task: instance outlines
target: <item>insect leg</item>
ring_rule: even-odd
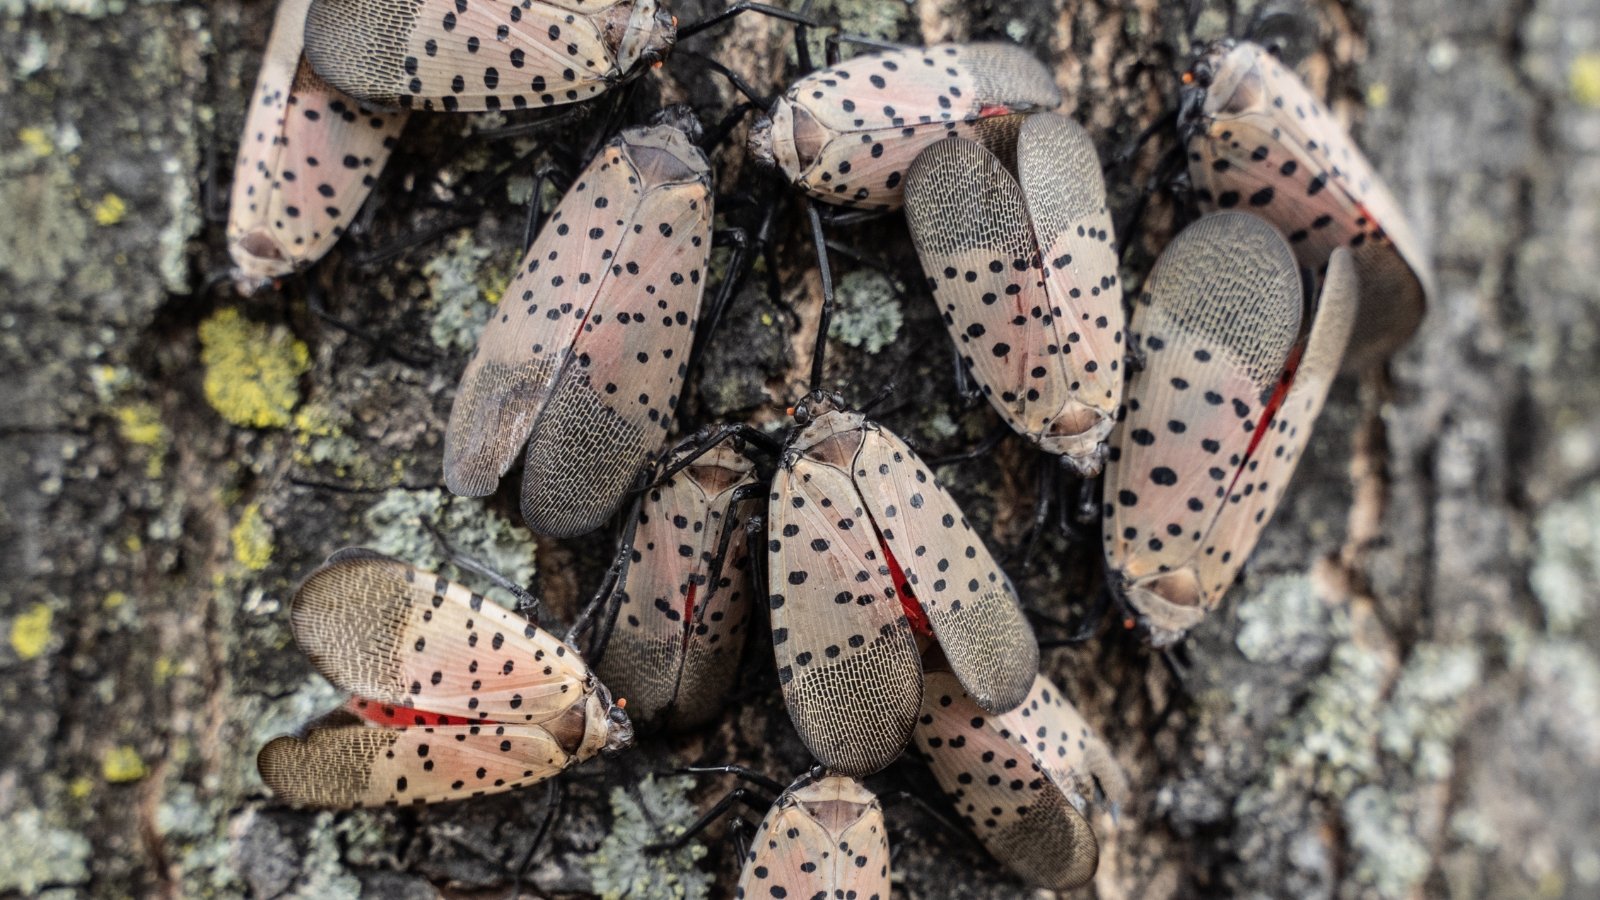
[[[928,465],[939,467],[980,458],[989,455],[1013,430],[1003,422],[995,426],[979,443],[964,451],[929,460]]]
[[[506,591],[517,599],[516,611],[536,625],[541,600],[527,590],[481,562],[456,550],[439,528],[430,520],[422,519],[422,524],[451,564],[486,580]]]
[[[1187,159],[1184,145],[1180,142],[1170,149],[1157,164],[1156,170],[1141,191],[1139,196],[1122,221],[1115,224],[1114,231],[1118,239],[1119,262],[1137,241],[1143,222],[1143,217],[1152,196],[1174,181],[1181,172],[1186,171]]]
[[[511,900],[515,900],[520,897],[522,883],[538,849],[553,824],[559,816],[563,795],[560,779],[552,779],[546,782],[546,812],[528,848],[523,855],[517,867],[510,896]]]
[[[743,0],[702,21],[679,27],[677,31],[677,41],[682,41],[745,12],[754,12],[799,24],[803,27],[822,27],[822,22],[806,14],[811,3],[803,5],[801,11],[793,11],[761,3]]]
[[[733,532],[744,524],[733,511],[736,505],[754,500],[760,502],[764,502],[769,489],[764,483],[740,486],[734,490],[729,505],[729,514],[720,533],[707,578],[709,587],[705,602],[699,603],[696,611],[695,624],[702,623],[711,598],[721,586],[722,567],[726,560]]]
[[[680,849],[719,819],[728,814],[738,804],[742,803],[756,810],[756,801],[764,799],[758,793],[746,787],[741,786],[734,789],[722,798],[703,816],[684,830],[681,834],[669,841],[648,844],[642,849],[647,853],[659,853]]]
[[[827,65],[836,67],[840,62],[840,46],[846,43],[875,50],[898,50],[905,49],[905,45],[861,35],[834,32],[825,38],[826,56]]]
[[[731,227],[714,232],[712,236],[713,244],[721,243],[733,246],[725,269],[722,283],[702,317],[702,323],[697,329],[692,356],[697,359],[704,349],[705,343],[715,331],[730,301],[747,276],[751,267],[750,239],[744,228]]]
[[[398,361],[413,368],[426,368],[432,364],[433,358],[429,355],[413,353],[398,346],[396,341],[387,339],[339,318],[326,308],[321,288],[314,279],[304,278],[305,295],[308,311],[319,320],[363,342]]]
[[[679,773],[694,774],[731,774],[760,786],[775,795],[783,793],[786,786],[764,774],[738,764],[713,766],[687,766],[680,769]],[[802,785],[790,785],[793,787]]]
[[[618,549],[599,587],[574,620],[564,639],[568,645],[574,646],[577,639],[593,620],[597,611],[603,607],[608,611],[593,638],[588,656],[591,667],[598,668],[619,612],[622,598],[621,585],[631,564],[634,547],[634,538],[645,493],[641,489],[637,494],[624,521],[627,523],[620,538]]]
[[[810,222],[813,242],[816,250],[823,297],[823,304],[819,318],[818,335],[814,346],[809,388],[813,392],[821,390],[824,371],[826,344],[834,306],[834,297],[831,270],[828,261],[827,243],[815,205],[808,200],[802,200]]]

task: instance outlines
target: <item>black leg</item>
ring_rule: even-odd
[[[713,233],[713,244],[722,243],[733,247],[724,272],[724,276],[716,294],[700,319],[697,327],[692,357],[698,359],[717,327],[731,300],[748,275],[750,268],[750,238],[742,228],[730,227]]]
[[[702,21],[678,27],[677,40],[681,42],[719,24],[745,12],[754,12],[795,23],[803,27],[821,27],[822,23],[806,14],[811,4],[807,3],[797,12],[761,3],[743,0]]]
[[[938,467],[973,460],[990,455],[993,451],[1008,436],[1013,432],[1010,426],[1002,422],[996,426],[977,444],[965,451],[929,460],[929,465]]]
[[[753,808],[758,800],[764,799],[747,787],[737,787],[722,798],[703,816],[672,840],[647,845],[642,849],[647,853],[669,852],[680,849],[721,817],[728,815],[735,806],[741,803]]]
[[[825,38],[826,56],[828,66],[837,66],[840,62],[840,45],[845,44],[850,44],[878,51],[904,49],[904,45],[865,36],[835,32],[830,34]]]
[[[821,389],[823,379],[826,347],[834,305],[834,296],[831,269],[828,262],[827,243],[815,205],[810,200],[802,200],[810,221],[812,236],[817,255],[823,299],[822,308],[819,317],[818,333],[814,347],[809,389],[814,392]]]
[[[517,900],[521,894],[521,886],[532,863],[536,852],[559,815],[563,796],[560,779],[552,779],[546,782],[546,813],[528,848],[525,852],[516,870],[511,893],[511,900]]]
[[[315,318],[367,344],[375,350],[413,368],[427,368],[434,361],[431,357],[412,353],[395,345],[395,341],[387,340],[376,334],[339,318],[326,309],[321,288],[314,278],[306,277],[301,280],[304,286],[307,309]]]

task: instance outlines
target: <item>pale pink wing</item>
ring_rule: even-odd
[[[578,279],[594,278],[594,296],[572,352],[529,436],[522,488],[523,518],[536,531],[558,537],[574,536],[596,529],[612,514],[637,476],[664,445],[683,385],[708,272],[712,214],[709,163],[681,132],[667,126],[626,130],[618,142],[626,157],[626,166],[643,190],[635,203],[600,207],[601,196],[592,196],[593,215],[586,218],[588,248],[603,248],[597,268],[580,271]]]
[[[1117,245],[1098,156],[1087,132],[1075,120],[1052,114],[1030,116],[1024,123],[1018,139],[1018,177],[1041,255],[1041,267],[1049,300],[1044,315],[1050,319],[1068,377],[1065,396],[1056,399],[1063,407],[1053,415],[1063,452],[1077,462],[1080,475],[1098,475],[1123,389],[1126,317],[1118,268]]]
[[[780,797],[757,829],[736,889],[735,897],[849,898],[890,900],[890,854],[883,814],[879,800],[854,779],[831,776]]]
[[[540,725],[485,724],[393,729],[372,726],[346,714],[338,714],[311,725],[303,736],[284,735],[270,741],[260,752],[256,761],[263,780],[279,798],[295,806],[339,808],[431,803],[495,793],[543,781],[578,760]]]
[[[1023,113],[1059,106],[1060,95],[1045,67],[1025,49],[1011,44],[942,45],[869,54],[805,76],[785,96],[827,131],[829,139],[815,149],[790,177],[804,190],[835,203],[885,209],[901,205],[903,176],[919,152],[946,136],[970,137],[1009,157]]]
[[[586,12],[569,10],[548,2],[502,2],[483,0],[312,0],[305,26],[306,54],[319,75],[355,97],[386,106],[448,111],[539,108],[579,101],[600,94],[621,74],[595,16],[629,4],[597,2]]]
[[[1098,842],[1087,820],[1027,748],[1011,736],[1030,724],[1020,711],[993,717],[974,703],[951,673],[934,671],[926,674],[927,689],[916,733],[916,744],[958,813],[995,857],[1032,886],[1065,891],[1090,882],[1098,866]]]
[[[1346,371],[1359,371],[1393,353],[1418,327],[1433,289],[1431,269],[1397,201],[1356,144],[1326,106],[1309,92],[1304,83],[1260,46],[1246,42],[1212,54],[1218,88],[1207,95],[1203,125],[1189,140],[1190,171],[1201,205],[1214,209],[1246,209],[1270,220],[1284,232],[1301,263],[1319,272],[1337,247],[1350,249],[1361,284],[1361,300]]]
[[[1041,672],[1025,700],[1007,719],[1023,722],[1022,727],[1012,729],[1011,737],[1022,745],[1067,794],[1070,802],[1079,807],[1095,798],[1097,786],[1113,810],[1126,808],[1131,797],[1127,775],[1104,742],[1054,683]]]
[[[322,81],[302,60],[301,39],[307,0],[289,0],[280,5],[255,88],[236,163],[227,230],[230,251],[241,283],[251,285],[292,273],[317,261],[329,250],[361,208],[406,121],[406,114],[370,111]]]
[[[1350,252],[1341,248],[1333,252],[1310,334],[1285,394],[1229,490],[1228,500],[1209,532],[1198,560],[1201,586],[1214,605],[1228,589],[1274,513],[1292,477],[1332,383],[1337,374],[1358,313],[1360,290]]]
[[[902,440],[882,428],[868,432],[856,457],[855,485],[893,560],[898,564],[951,666],[980,707],[997,712],[1013,708],[1023,701],[1038,670],[1038,646],[1010,581],[948,493]]]
[[[680,730],[704,723],[720,709],[742,651],[751,598],[744,526],[746,511],[732,505],[733,491],[756,482],[753,464],[724,441],[667,480],[648,489],[632,536],[633,553],[621,578],[618,616],[599,670],[605,682],[618,696],[627,697],[630,717],[641,724]],[[709,583],[724,532],[729,537],[716,586]]]
[[[1191,576],[1203,555],[1215,555],[1225,565],[1249,550],[1215,545],[1205,537],[1231,500],[1230,492],[1278,385],[1300,329],[1302,298],[1299,271],[1284,239],[1265,221],[1241,212],[1209,215],[1183,231],[1161,256],[1134,308],[1132,330],[1146,367],[1130,380],[1124,422],[1115,434],[1105,478],[1104,537],[1108,567],[1124,582],[1134,584],[1172,574],[1156,592],[1186,610],[1173,614],[1191,620],[1168,629],[1180,632],[1216,601]]]
[[[854,451],[847,442],[845,460],[822,460],[803,454],[776,474],[769,506],[768,536],[771,625],[780,685],[793,722],[810,752],[833,771],[861,777],[892,763],[908,742],[922,695],[920,654],[896,590],[890,562],[852,478]],[[861,417],[832,413],[817,420],[807,430],[842,426],[838,439],[857,442]]]
[[[567,712],[598,685],[583,661],[559,639],[469,589],[400,561],[362,550],[346,550],[337,554],[305,580],[294,597],[291,622],[296,640],[321,674],[338,687],[365,699],[479,721],[509,723],[544,723]]]

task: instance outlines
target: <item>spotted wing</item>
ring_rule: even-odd
[[[1226,592],[1275,511],[1291,479],[1339,367],[1357,316],[1360,290],[1350,252],[1341,248],[1333,252],[1308,341],[1278,406],[1229,488],[1228,500],[1214,521],[1197,561],[1201,586],[1213,604]]]
[[[1116,245],[1099,159],[1088,133],[1074,119],[1043,113],[1026,119],[1018,139],[1018,176],[1033,231],[1041,251],[1040,261],[1049,303],[1043,314],[1053,329],[1053,343],[1060,347],[1063,386],[1053,398],[1060,411],[1041,404],[1055,419],[1052,433],[1060,437],[1066,456],[1081,461],[1080,474],[1098,474],[1122,392],[1125,316]]]
[[[373,727],[342,711],[311,725],[303,735],[283,735],[271,741],[257,754],[258,771],[277,797],[297,807],[342,808],[438,802],[495,793],[536,783],[562,771],[575,760],[542,726],[525,724],[459,725],[394,729]]]
[[[327,81],[355,97],[384,106],[456,111],[537,108],[580,101],[603,92],[617,72],[615,61],[592,15],[602,8],[578,14],[548,2],[501,2],[482,0],[311,0],[305,27],[305,51],[312,65]]]
[[[1024,746],[1076,806],[1095,798],[1097,786],[1113,811],[1126,808],[1131,796],[1127,775],[1104,742],[1054,683],[1041,672],[1025,700],[1009,717],[1025,721],[1025,726],[1012,732],[1012,738]]]
[[[1244,213],[1221,213],[1207,216],[1183,231],[1161,256],[1134,308],[1132,327],[1146,366],[1130,383],[1124,422],[1115,435],[1105,482],[1105,539],[1109,567],[1131,581],[1192,566],[1204,555],[1237,569],[1250,548],[1219,545],[1207,537],[1226,508],[1239,502],[1231,493],[1282,375],[1300,328],[1302,296],[1298,269],[1284,239],[1267,222]],[[1210,587],[1188,585],[1181,605],[1207,608],[1216,601],[1201,594]]]
[[[752,464],[724,442],[646,494],[633,534],[633,554],[622,577],[618,617],[601,664],[601,676],[616,695],[628,698],[630,719],[679,730],[703,723],[720,709],[741,652],[750,609],[747,544],[744,538],[744,511],[732,503],[734,490],[755,482]],[[727,539],[720,567],[716,558],[725,535]],[[709,584],[715,570],[718,584]]]
[[[663,446],[683,384],[708,269],[712,204],[707,171],[677,173],[685,180],[653,182],[643,168],[628,165],[646,188],[636,201],[594,210],[585,257],[596,257],[578,278],[595,278],[586,320],[574,343],[574,359],[561,371],[547,404],[531,429],[523,479],[522,504],[524,518],[534,530],[557,537],[575,536],[596,529],[611,515],[641,470]]]
[[[310,266],[328,251],[361,207],[405,123],[406,113],[371,112],[324,82],[303,62],[300,37],[308,2],[304,0],[288,0],[279,7],[242,136],[231,195],[227,231],[230,251],[240,281],[250,286]]]
[[[1398,202],[1333,113],[1272,55],[1255,44],[1241,43],[1226,55],[1224,65],[1249,71],[1232,96],[1208,99],[1213,117],[1189,139],[1191,177],[1202,205],[1213,209],[1246,208],[1274,222],[1287,236],[1300,262],[1320,271],[1338,246],[1350,248],[1361,285],[1361,303],[1345,369],[1357,372],[1392,354],[1418,327],[1433,289],[1431,270]]]
[[[890,854],[883,814],[878,800],[853,780],[830,778],[813,787],[832,788],[831,782],[848,782],[836,797],[809,803],[789,794],[783,795],[763,819],[752,842],[734,896],[750,898],[787,897],[798,898],[890,898]]]
[[[891,571],[850,475],[833,466],[802,457],[792,468],[780,469],[775,479],[768,523],[771,625],[779,679],[792,720],[810,752],[832,771],[855,776],[870,774],[891,763],[908,743],[922,695],[920,658],[912,631],[896,592]]]
[[[1009,710],[1023,701],[1038,670],[1038,646],[1011,583],[950,496],[905,443],[885,429],[868,433],[857,456],[855,485],[881,535],[881,540],[902,572],[952,667],[980,707],[993,711]]]
[[[296,639],[320,673],[340,689],[374,701],[472,720],[507,723],[544,723],[569,710],[591,690],[595,680],[577,654],[552,635],[464,587],[410,565],[364,550],[346,550],[337,554],[305,580],[294,597],[291,622]]]
[[[915,737],[919,749],[957,811],[993,855],[1032,886],[1065,891],[1090,882],[1098,866],[1098,843],[1090,825],[1068,797],[1027,749],[1008,736],[1033,725],[1021,710],[997,716],[986,714],[962,689],[960,682],[948,672],[929,672],[926,678],[926,693]]]

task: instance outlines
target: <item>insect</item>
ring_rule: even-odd
[[[625,748],[634,738],[627,715],[574,651],[553,636],[463,586],[368,550],[348,549],[336,553],[297,590],[291,612],[295,638],[322,675],[354,696],[349,704],[309,724],[305,734],[278,736],[259,751],[258,770],[276,795],[294,805],[337,808],[437,802],[498,792],[537,783],[602,752]]]
[[[745,860],[734,897],[744,898],[790,897],[794,898],[835,897],[862,900],[890,900],[890,854],[881,801],[855,778],[808,773],[784,790],[760,824]]]
[[[903,179],[913,159],[927,146],[946,136],[970,137],[998,149],[1012,145],[1024,114],[1058,106],[1062,98],[1046,68],[1023,48],[999,42],[900,49],[863,55],[799,79],[752,127],[748,147],[758,161],[778,168],[784,176],[812,197],[834,204],[873,210],[892,210],[902,205]]]
[[[1223,41],[1209,46],[1183,77],[1179,122],[1197,200],[1205,209],[1245,209],[1268,219],[1286,234],[1300,264],[1320,273],[1335,248],[1348,247],[1360,280],[1360,307],[1343,370],[1357,372],[1386,359],[1417,331],[1433,289],[1432,273],[1397,201],[1332,113],[1270,53],[1255,43]]]
[[[655,65],[672,47],[676,38],[676,20],[654,0],[526,0],[517,3],[492,0],[312,0],[305,28],[306,54],[315,70],[331,83],[355,97],[381,106],[449,111],[511,110],[548,107],[591,98]]]
[[[1177,640],[1219,602],[1238,573],[1283,495],[1337,370],[1355,318],[1357,280],[1350,252],[1342,248],[1333,252],[1308,338],[1300,339],[1303,301],[1300,273],[1287,242],[1270,224],[1245,212],[1208,215],[1181,232],[1160,257],[1134,307],[1131,329],[1135,350],[1144,354],[1146,367],[1130,379],[1124,420],[1114,436],[1104,481],[1103,536],[1110,579],[1159,647]]]
[[[1102,794],[1113,810],[1127,801],[1127,778],[1106,746],[1048,678],[1037,675],[1024,702],[1014,710],[995,716],[978,706],[950,672],[930,671],[926,677],[927,690],[916,730],[916,744],[954,807],[993,856],[1033,887],[1067,891],[1090,882],[1098,866],[1098,841],[1087,817],[1090,799]]]
[[[672,120],[693,128],[692,114],[622,131],[578,177],[524,257],[462,377],[449,420],[444,455],[444,477],[451,492],[469,497],[490,494],[527,443],[522,488],[522,515],[533,530],[560,538],[591,532],[612,514],[641,470],[662,447],[681,391],[699,314],[711,244],[712,198],[709,166],[703,153]]]
[[[935,638],[976,701],[991,711],[1010,709],[1022,701],[1037,670],[1038,646],[1011,584],[950,497],[905,442],[861,414],[844,410],[838,398],[816,391],[794,408],[795,429],[786,446],[768,498],[769,606],[779,681],[793,722],[810,752],[831,770],[858,777],[879,770],[895,759],[909,740],[923,693],[919,643]]]
[[[629,713],[639,727],[685,730],[705,723],[719,712],[738,665],[750,614],[751,590],[747,545],[743,537],[745,518],[737,507],[746,496],[760,497],[755,466],[731,440],[723,440],[680,466],[696,448],[686,448],[668,459],[667,469],[676,471],[648,489],[634,516],[621,569],[611,593],[615,622],[598,666],[604,681],[630,700]]]
[[[264,282],[306,268],[326,254],[358,212],[405,124],[407,114],[373,111],[324,82],[303,60],[301,38],[309,0],[283,0],[278,8],[241,141],[231,194],[227,235],[237,283],[248,292]]]
[[[1122,390],[1125,317],[1117,271],[1117,253],[1098,157],[1086,131],[1071,119],[1048,113],[1028,117],[1021,127],[1016,146],[1017,177],[1013,177],[998,158],[979,143],[960,138],[939,141],[921,153],[908,171],[905,188],[906,218],[930,288],[958,351],[991,403],[1011,427],[1088,478],[1100,473]]]

